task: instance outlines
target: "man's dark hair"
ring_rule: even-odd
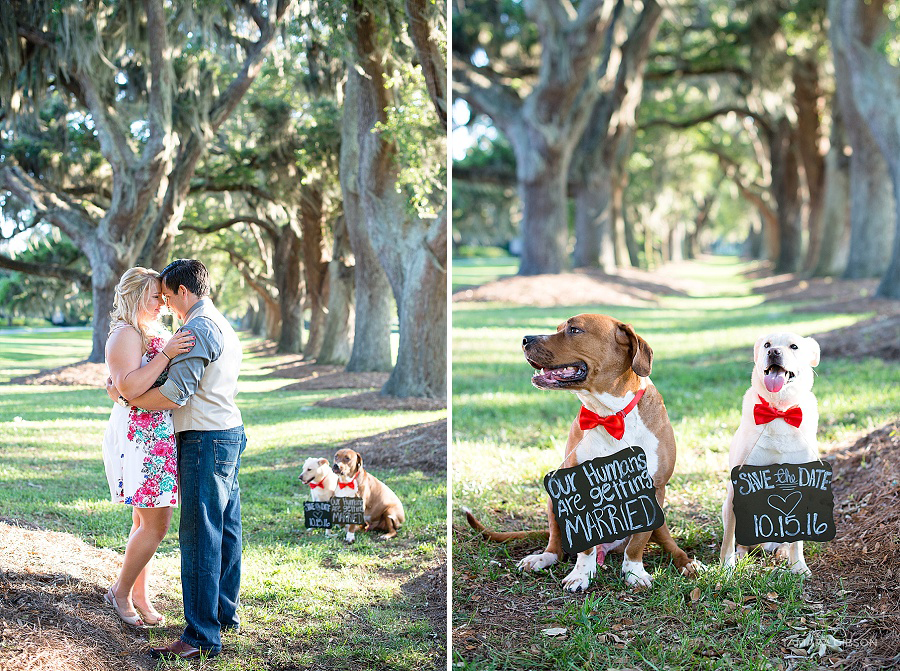
[[[201,261],[192,259],[177,259],[165,267],[160,274],[160,278],[171,292],[177,292],[179,286],[184,285],[188,291],[201,298],[209,295],[210,291],[209,274],[207,269]]]

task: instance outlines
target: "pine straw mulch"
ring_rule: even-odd
[[[419,411],[428,411],[446,409],[447,405],[446,399],[413,398],[400,398],[387,396],[375,391],[326,399],[316,402],[314,406],[334,408],[362,410]]]
[[[71,534],[38,530],[9,520],[0,520],[0,668],[21,671],[97,671],[148,670],[156,667],[147,650],[147,640],[140,630],[131,628],[121,622],[103,599],[106,589],[114,580],[121,564],[121,556],[112,551],[94,548]]]
[[[874,357],[884,360],[900,360],[900,301],[874,297],[880,280],[874,279],[847,280],[831,278],[816,278],[806,279],[791,274],[785,275],[763,275],[754,281],[754,292],[765,295],[767,301],[804,303],[794,308],[794,312],[862,313],[873,312],[874,316],[847,327],[813,335],[820,345],[823,357],[843,357],[855,359]]]
[[[402,472],[409,472],[419,470],[428,475],[444,475],[447,470],[447,419],[402,427],[378,434],[359,438],[335,447],[335,451],[344,448],[352,449],[362,455],[364,466],[367,471],[375,471],[376,478],[378,469],[390,469]]]
[[[492,301],[539,307],[591,304],[626,306],[651,306],[657,304],[660,296],[687,295],[701,287],[699,283],[666,276],[666,270],[646,271],[633,268],[621,268],[613,275],[594,270],[580,269],[562,274],[506,277],[479,286],[459,290],[452,295],[453,302],[474,301]]]
[[[806,582],[806,589],[812,597],[827,604],[840,592],[851,624],[843,634],[836,636],[847,641],[845,649],[849,651],[845,668],[900,668],[900,530],[900,419],[888,424],[844,447],[839,447],[826,456],[834,469],[835,518],[838,534],[810,564],[814,577]]]
[[[10,379],[8,384],[15,385],[42,385],[65,386],[89,386],[105,388],[106,382],[109,373],[105,363],[92,363],[85,360],[72,364],[52,369],[43,370],[33,375],[22,376]]]

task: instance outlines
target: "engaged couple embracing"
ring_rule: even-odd
[[[132,525],[121,572],[105,598],[124,622],[139,626],[163,626],[165,619],[151,604],[147,588],[153,556],[169,528],[175,506],[181,505],[179,536],[185,628],[179,640],[150,650],[156,656],[190,659],[220,654],[222,632],[239,629],[238,598],[241,574],[242,537],[239,468],[246,440],[240,411],[235,403],[242,350],[233,328],[210,300],[209,271],[199,260],[178,259],[159,272],[138,267],[126,271],[117,286],[106,353],[110,375],[106,392],[118,405],[113,408],[103,443],[103,455],[112,501],[132,506]],[[159,319],[164,305],[183,324],[171,338]]]

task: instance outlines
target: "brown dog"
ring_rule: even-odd
[[[559,325],[555,334],[524,337],[523,348],[526,358],[536,371],[531,382],[540,389],[573,391],[585,408],[602,417],[623,415],[624,435],[617,439],[602,425],[582,431],[577,418],[570,429],[563,466],[568,468],[600,456],[607,457],[631,445],[641,446],[646,454],[648,472],[654,483],[660,507],[664,503],[665,487],[673,472],[676,452],[674,435],[662,397],[650,380],[652,350],[631,326],[605,315],[580,314]],[[651,538],[668,552],[683,576],[694,576],[701,566],[678,547],[665,524],[652,532],[643,532],[578,554],[575,567],[563,580],[564,589],[574,592],[587,588],[608,551],[625,549],[622,571],[629,585],[650,586],[651,577],[644,568],[642,559],[645,546]],[[556,563],[562,555],[560,530],[550,502],[549,507],[549,541],[544,553],[527,556],[519,562],[519,569],[542,570]],[[534,532],[496,533],[485,528],[467,511],[468,522],[488,539],[499,541],[525,537]]]
[[[338,476],[338,485],[334,496],[357,496],[363,499],[365,531],[379,530],[387,532],[379,538],[386,539],[395,537],[398,530],[405,521],[405,515],[402,503],[395,493],[386,485],[370,474],[364,469],[362,456],[353,450],[347,448],[336,451],[332,469]],[[355,541],[355,532],[363,528],[359,525],[350,525],[346,539],[349,543]]]

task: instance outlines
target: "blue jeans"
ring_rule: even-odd
[[[178,465],[181,493],[181,512],[179,532],[183,597],[186,627],[180,640],[214,654],[221,650],[221,630],[239,627],[237,611],[241,569],[242,538],[240,492],[238,477],[241,455],[247,443],[243,426],[219,431],[185,431],[178,434]]]

